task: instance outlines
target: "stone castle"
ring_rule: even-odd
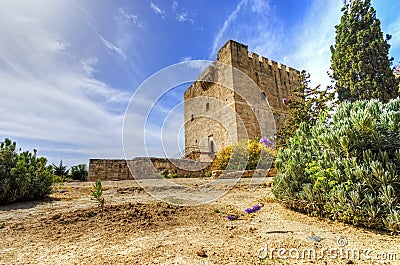
[[[262,131],[267,131],[271,134],[282,128],[289,115],[287,104],[289,100],[294,98],[293,90],[298,84],[299,71],[254,53],[249,53],[248,46],[234,41],[230,39],[218,52],[216,61],[245,74],[256,84],[257,90],[248,91],[249,84],[243,82],[241,78],[236,78],[234,74],[221,74],[221,69],[207,68],[198,81],[194,82],[184,93],[185,139],[185,149],[187,157],[194,158],[201,161],[207,161],[212,160],[214,154],[226,146],[239,141],[262,136],[273,137],[277,135],[261,135]],[[261,115],[260,110],[268,114],[267,110],[271,110],[272,122],[268,120],[268,115]],[[215,79],[210,82],[208,76],[212,75]],[[229,88],[221,84],[221,78],[224,84],[229,84]],[[276,128],[262,128],[263,126],[272,127],[276,125]],[[193,155],[195,153],[200,155]]]
[[[210,164],[201,162],[210,162],[218,151],[227,146],[242,140],[263,136],[274,137],[277,129],[281,128],[289,115],[287,105],[288,100],[294,98],[293,89],[298,83],[299,71],[253,53],[249,53],[247,46],[237,42],[230,40],[218,51],[216,63],[220,66],[212,66],[206,69],[200,76],[184,93],[185,147],[185,157],[190,159],[146,158],[135,158],[131,160],[90,159],[88,180],[108,180],[135,179],[145,176],[153,177],[155,173],[167,171],[176,174],[180,177],[196,177],[203,176],[206,171],[210,170]]]

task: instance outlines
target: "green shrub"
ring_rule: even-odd
[[[61,190],[64,186],[64,182],[65,184],[66,179],[67,178],[56,175],[53,174],[53,180],[52,178],[53,186],[53,190],[56,191]]]
[[[51,193],[51,187],[53,183],[53,171],[51,166],[47,166],[47,159],[43,157],[37,157],[35,149],[33,154],[28,151],[18,153],[16,150],[16,143],[6,138],[4,142],[0,142],[0,204],[6,204],[21,201],[41,199]]]
[[[95,200],[97,201],[98,205],[99,212],[102,214],[104,210],[104,206],[105,202],[103,195],[103,193],[102,184],[100,180],[97,180],[94,185],[93,188],[95,188],[91,190],[91,193]]]
[[[256,139],[250,139],[247,141],[242,141],[238,143],[231,146],[226,147],[218,153],[212,164],[212,170],[244,170],[263,169],[267,169],[271,166],[274,156],[274,149],[266,146],[262,143]]]
[[[176,173],[168,173],[166,178],[171,179],[173,179],[178,177],[178,174]]]
[[[78,165],[72,166],[70,170],[70,177],[74,180],[87,181],[88,175],[88,171],[85,164],[80,164]]]
[[[275,163],[278,173],[274,181],[273,194],[285,205],[296,210],[310,214],[323,216],[353,224],[372,228],[387,229],[393,232],[400,232],[400,99],[395,99],[385,104],[375,100],[341,104],[331,119],[325,118],[321,114],[321,119],[312,127],[302,123],[296,134],[289,139],[287,148],[279,150]]]

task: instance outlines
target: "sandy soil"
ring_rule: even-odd
[[[307,216],[286,209],[275,201],[271,192],[271,180],[268,180],[255,190],[248,189],[249,179],[243,179],[224,196],[214,202],[198,206],[181,206],[159,201],[148,194],[133,181],[103,182],[106,205],[104,213],[100,214],[95,202],[89,193],[94,183],[69,182],[64,185],[65,193],[55,192],[48,200],[0,206],[0,264],[400,264],[400,237],[377,231],[364,229]],[[181,179],[176,182],[194,186],[204,183],[205,179]],[[247,214],[244,210],[257,204],[262,202],[261,210],[255,213]],[[231,221],[227,219],[227,215],[239,215],[238,220]],[[340,243],[345,245],[338,245],[338,237],[341,237]]]

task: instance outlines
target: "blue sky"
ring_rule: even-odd
[[[163,68],[184,61],[198,59],[202,60],[215,59],[216,52],[230,38],[248,45],[250,50],[298,69],[309,70],[314,85],[330,83],[326,73],[329,69],[330,59],[329,47],[334,42],[334,27],[340,20],[342,0],[233,0],[215,1],[119,0],[96,1],[92,0],[27,0],[21,1],[3,0],[0,13],[0,139],[7,137],[17,142],[22,149],[37,149],[52,162],[58,163],[61,158],[69,166],[79,163],[87,163],[89,158],[122,158],[122,127],[126,108],[133,93],[147,78]],[[392,0],[374,0],[373,4],[382,23],[383,32],[393,34],[391,53],[396,63],[400,61],[400,2]],[[181,87],[163,97],[159,104],[160,108],[172,109],[180,98]],[[162,148],[154,142],[149,155],[162,156]],[[174,142],[182,142],[182,137],[166,131],[165,138],[175,137]],[[131,125],[131,130],[143,130],[142,126]],[[178,107],[173,115],[182,115],[182,108]],[[152,133],[150,125],[148,133]]]

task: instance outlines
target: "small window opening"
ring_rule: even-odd
[[[262,92],[261,94],[261,98],[262,100],[266,100],[266,96],[265,92]]]
[[[211,153],[215,153],[215,145],[213,139],[210,143],[210,151]]]

